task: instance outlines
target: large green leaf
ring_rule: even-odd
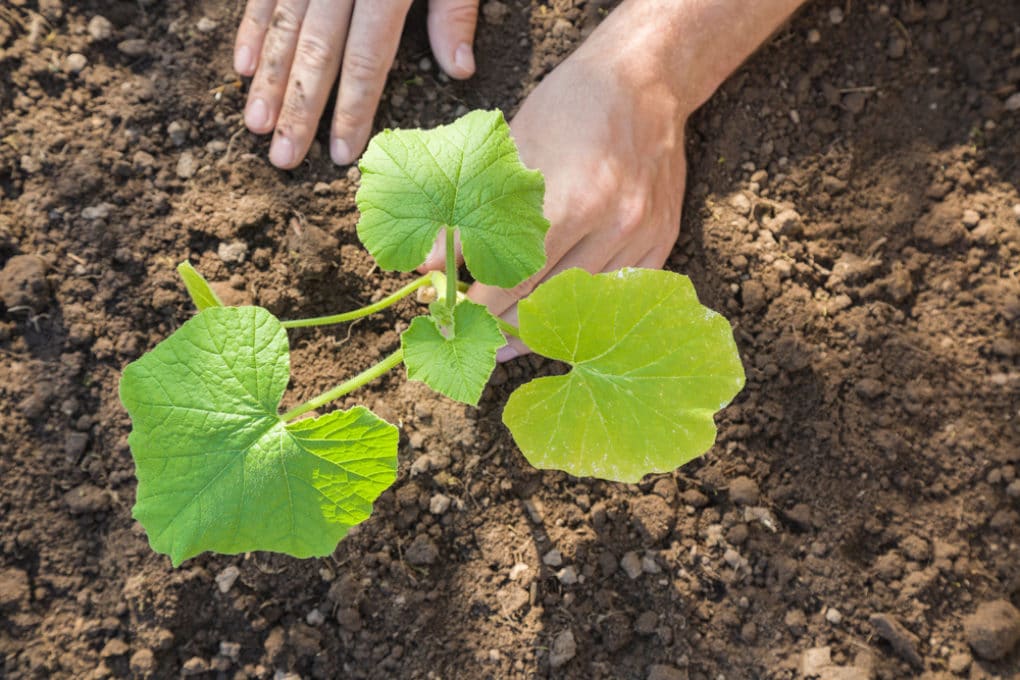
[[[383,269],[409,271],[423,263],[442,227],[459,230],[466,266],[478,282],[510,288],[537,272],[544,265],[544,237],[549,225],[543,214],[544,181],[540,172],[524,168],[504,117],[500,111],[472,111],[451,124],[431,130],[386,130],[374,136],[359,164],[363,176],[356,199],[361,215],[356,229],[361,240]]]
[[[572,474],[636,483],[645,474],[672,470],[703,453],[712,445],[716,432],[713,415],[734,397],[744,385],[744,374],[728,320],[700,304],[689,278],[665,271],[629,269],[594,276],[574,268],[551,279],[518,304],[521,338],[536,352],[574,365],[567,375],[538,378],[512,393],[502,417],[525,456],[535,467],[560,469]]]
[[[426,316],[416,317],[402,335],[401,340],[409,379],[423,381],[433,389],[453,399],[473,405],[477,404],[496,363],[496,351],[506,343],[496,320],[483,305],[461,299],[454,309],[452,326],[448,330],[449,335],[444,335],[435,318]]]
[[[298,557],[329,555],[350,527],[369,517],[374,499],[395,480],[398,430],[362,407],[285,425],[277,411],[289,378],[289,352],[286,334],[278,319],[259,307],[211,307],[198,314],[148,353],[125,368],[119,394],[134,424],[129,440],[138,478],[137,501],[132,513],[146,529],[152,549],[170,555],[174,565],[205,550],[231,554],[255,550],[279,551]]]

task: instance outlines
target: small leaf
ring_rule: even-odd
[[[445,337],[435,319],[424,316],[416,317],[401,338],[408,378],[425,382],[430,387],[448,397],[476,406],[495,366],[496,351],[506,343],[495,319],[484,306],[462,299],[455,308],[450,337]]]
[[[648,473],[673,470],[708,450],[715,438],[714,413],[725,406],[744,386],[744,373],[728,320],[700,304],[688,277],[664,271],[629,269],[594,276],[573,268],[548,280],[518,305],[521,338],[533,351],[574,365],[567,375],[538,378],[513,392],[502,417],[525,456],[535,467],[560,469],[576,476],[589,476],[634,483]]]
[[[199,311],[212,307],[221,307],[223,304],[205,279],[189,262],[185,261],[178,265],[177,270],[184,282],[188,292]]]
[[[289,354],[286,334],[278,319],[259,307],[213,307],[201,312],[140,359],[126,367],[120,385],[120,396],[132,419],[133,429],[129,439],[138,479],[137,500],[132,514],[145,527],[152,549],[170,556],[174,565],[207,550],[230,554],[259,550],[279,551],[298,557],[329,555],[349,529],[369,517],[374,499],[396,479],[397,429],[361,407],[287,424],[278,416],[278,407],[289,378]]]
[[[539,171],[529,170],[522,164],[508,126],[500,111],[473,111],[449,125],[430,130],[386,130],[373,137],[359,165],[363,176],[356,198],[361,215],[357,226],[358,236],[383,269],[409,271],[423,263],[441,228],[451,227],[459,231],[465,263],[478,282],[510,288],[537,272],[544,265],[544,237],[549,225],[543,214],[544,181]]]

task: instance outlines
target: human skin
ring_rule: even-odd
[[[688,118],[747,57],[778,28],[804,0],[624,0],[572,55],[554,69],[527,97],[510,125],[525,164],[543,171],[546,183],[544,211],[551,224],[546,240],[547,264],[539,273],[510,290],[475,284],[467,294],[513,325],[517,324],[517,302],[547,278],[574,266],[596,273],[628,266],[659,268],[664,264],[678,236],[686,170],[683,133]],[[442,235],[421,270],[442,269],[445,265]],[[381,79],[377,89],[362,90],[364,109],[374,111],[382,85]],[[498,354],[505,361],[527,350],[513,338]],[[314,80],[327,94],[335,75]],[[389,67],[396,49],[395,36],[386,46]],[[298,118],[308,121],[314,134],[312,107]],[[367,126],[358,148],[359,153],[368,136]],[[355,39],[353,22],[347,51]],[[383,0],[361,0],[357,7]],[[339,99],[345,97],[342,75]]]

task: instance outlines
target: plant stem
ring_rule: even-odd
[[[497,324],[502,332],[513,337],[520,338],[520,331],[518,327],[516,327],[500,318],[496,317]]]
[[[446,228],[446,276],[447,280],[446,299],[447,307],[452,311],[456,305],[457,301],[457,267],[455,246],[454,229],[449,224]]]
[[[331,401],[335,400],[379,377],[400,363],[403,358],[403,350],[399,349],[386,358],[350,379],[285,413],[280,417],[283,421],[288,422],[308,412],[316,409]]]
[[[284,328],[297,328],[342,323],[373,314],[391,306],[424,285],[428,284],[431,280],[430,275],[426,274],[418,278],[391,294],[374,303],[352,311],[335,315],[286,321],[281,322]]]

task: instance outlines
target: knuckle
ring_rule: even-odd
[[[444,20],[450,23],[465,26],[473,26],[476,24],[478,15],[478,3],[473,1],[466,1],[468,2],[457,3],[448,8],[445,13]]]
[[[620,205],[616,226],[616,235],[622,240],[632,238],[639,233],[646,223],[648,216],[648,211],[646,202],[642,199],[623,201]]]
[[[308,103],[302,92],[292,92],[289,90],[284,99],[281,109],[279,126],[306,127],[312,122],[313,115],[308,106]]]
[[[334,54],[328,42],[318,35],[302,35],[297,45],[295,56],[296,65],[315,71],[325,71],[333,67]]]
[[[271,24],[271,29],[287,34],[295,34],[300,29],[301,21],[300,17],[296,14],[292,8],[285,6],[278,6],[272,15]]]
[[[345,56],[343,64],[343,75],[351,81],[351,85],[363,87],[364,93],[375,88],[375,83],[384,73],[382,60],[379,56],[363,50],[353,50]]]

